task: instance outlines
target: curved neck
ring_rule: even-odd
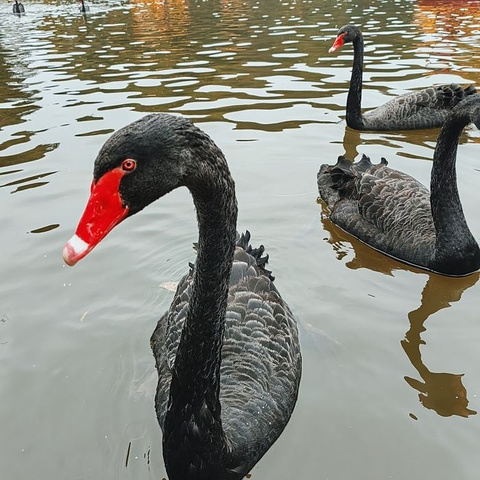
[[[459,139],[464,127],[471,121],[468,112],[460,113],[449,117],[445,123],[438,138],[434,156],[431,177],[431,202],[432,216],[436,231],[435,258],[453,263],[457,261],[457,255],[464,256],[467,252],[477,255],[478,247],[468,227],[463,211],[457,187],[456,168],[456,157]],[[470,255],[467,261],[471,261]]]
[[[204,165],[197,166],[193,179],[187,186],[191,191],[196,209],[199,228],[198,250],[188,310],[173,368],[168,411],[165,418],[164,439],[164,458],[170,478],[190,478],[186,470],[202,457],[202,466],[213,475],[213,469],[218,468],[227,449],[222,427],[219,394],[220,361],[223,338],[229,281],[236,241],[236,230],[237,208],[233,181],[226,166]],[[204,457],[213,459],[211,466]]]
[[[363,37],[360,32],[353,40],[354,55],[351,79],[346,108],[346,124],[352,128],[359,129],[363,126],[363,121],[361,111],[362,87],[363,65],[364,46]]]

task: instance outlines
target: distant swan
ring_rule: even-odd
[[[301,374],[301,356],[296,322],[292,313],[279,294],[265,265],[267,258],[262,256],[264,248],[252,249],[249,244],[249,234],[238,237],[236,231],[237,210],[234,183],[222,152],[207,135],[186,119],[165,114],[153,114],[145,117],[116,132],[102,148],[96,160],[90,199],[75,234],[65,246],[63,254],[66,263],[72,265],[85,256],[114,226],[177,187],[185,186],[190,190],[196,208],[199,232],[197,261],[179,284],[170,308],[160,320],[151,339],[159,377],[155,404],[158,420],[163,432],[163,451],[166,469],[170,480],[234,480],[243,478],[274,443],[288,422],[296,402]]]
[[[16,0],[15,1],[13,5],[13,13],[17,14],[21,14],[26,12],[25,11],[24,5]]]
[[[353,25],[345,25],[338,31],[336,40],[328,52],[332,52],[340,48],[346,43],[352,42],[354,49],[354,58],[346,109],[346,121],[348,126],[357,130],[368,130],[379,131],[421,129],[441,127],[452,108],[460,101],[467,96],[476,93],[475,87],[470,86],[465,89],[456,84],[436,86],[398,96],[381,106],[362,114],[361,108],[363,64],[364,49],[363,36],[359,28]]]
[[[90,9],[90,7],[86,4],[85,4],[84,0],[80,0],[80,12],[85,13],[89,11]]]
[[[472,121],[480,129],[480,93],[469,97],[452,110],[439,135],[433,158],[431,177],[431,192],[417,180],[406,174],[388,167],[385,159],[375,166],[365,155],[359,162],[353,164],[341,156],[335,166],[322,165],[317,177],[319,195],[330,211],[330,219],[344,230],[370,246],[392,257],[412,265],[446,275],[459,276],[470,274],[480,268],[480,250],[466,223],[458,193],[456,177],[456,156],[459,138],[465,126]]]

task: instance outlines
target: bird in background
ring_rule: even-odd
[[[394,98],[383,105],[363,113],[361,108],[362,94],[364,47],[364,42],[361,30],[356,25],[345,25],[339,30],[329,53],[336,51],[348,43],[353,43],[354,54],[353,65],[346,107],[346,122],[349,127],[358,130],[387,131],[421,129],[441,127],[454,106],[466,97],[476,93],[476,89],[472,85],[464,88],[455,83],[431,87],[399,96]]]

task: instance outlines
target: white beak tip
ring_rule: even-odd
[[[64,262],[69,266],[73,266],[81,259],[90,251],[90,247],[88,243],[87,243],[75,234],[71,238],[64,246],[62,254]]]

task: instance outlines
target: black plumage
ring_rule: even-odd
[[[394,98],[383,105],[362,114],[361,107],[364,46],[362,31],[355,25],[345,25],[338,31],[336,39],[329,51],[334,51],[340,48],[346,43],[353,42],[354,58],[346,109],[346,120],[348,127],[358,130],[388,131],[435,128],[442,125],[453,107],[466,97],[476,93],[475,87],[471,86],[464,88],[454,83],[447,85],[434,86],[418,91],[405,94]]]
[[[170,307],[160,320],[151,338],[151,344],[159,376],[155,404],[157,417],[163,432],[163,455],[170,480],[218,480],[243,478],[273,444],[285,427],[295,407],[301,374],[301,355],[295,318],[275,287],[271,273],[265,267],[267,259],[263,247],[253,248],[249,244],[250,234],[238,235],[236,230],[237,208],[234,183],[222,152],[206,134],[184,118],[165,114],[147,116],[114,133],[102,148],[95,162],[93,188],[102,188],[102,181],[111,186],[120,177],[118,188],[122,210],[132,215],[177,187],[185,186],[190,190],[195,204],[199,229],[196,261],[179,284]],[[93,248],[75,234],[64,250],[65,261],[71,266]],[[95,192],[93,216],[99,216],[103,211]]]
[[[352,163],[340,156],[336,165],[322,165],[317,177],[320,196],[330,211],[331,220],[346,231],[377,250],[409,264],[447,275],[457,276],[470,274],[480,268],[480,250],[466,223],[458,193],[455,167],[458,142],[464,127],[472,121],[480,129],[480,95],[476,94],[467,98],[454,108],[443,126],[438,138],[433,160],[430,191],[414,178],[402,172],[389,168],[385,159],[374,166],[365,155],[360,162]]]

